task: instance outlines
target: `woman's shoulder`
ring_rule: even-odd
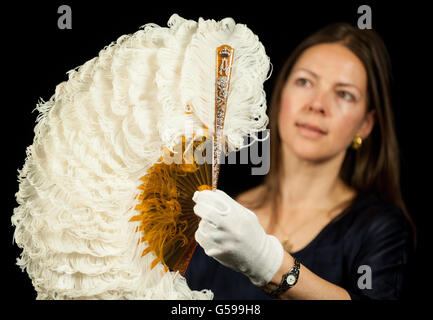
[[[396,236],[402,238],[411,239],[412,235],[412,228],[409,221],[404,212],[401,208],[395,205],[389,204],[383,201],[376,194],[367,194],[360,197],[356,203],[352,207],[352,219],[350,219],[350,233],[359,235],[365,240],[369,239],[376,240],[392,236]]]
[[[388,204],[375,195],[368,195],[355,205],[352,217],[349,222],[349,228],[344,235],[343,246],[344,258],[348,281],[347,289],[353,299],[367,298],[376,299],[398,299],[401,295],[407,280],[407,271],[414,251],[412,230],[403,210],[396,205]],[[359,284],[360,274],[360,267],[368,268],[372,283],[369,290],[362,289]]]
[[[373,222],[386,225],[392,222],[402,222],[407,220],[403,211],[401,208],[395,205],[387,203],[379,198],[377,195],[371,193],[359,196],[359,198],[353,206],[353,210],[357,212],[357,216],[360,223],[369,224],[373,223]]]

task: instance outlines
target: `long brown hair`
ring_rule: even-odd
[[[348,149],[339,175],[345,183],[356,190],[358,195],[353,202],[362,195],[368,193],[374,193],[384,202],[398,207],[402,210],[412,226],[414,234],[414,244],[416,244],[415,226],[412,219],[407,210],[400,189],[400,159],[398,142],[396,137],[393,112],[391,105],[391,67],[389,54],[382,39],[374,30],[368,29],[362,30],[354,27],[347,23],[335,23],[326,26],[308,37],[295,48],[284,64],[276,80],[270,103],[269,113],[271,154],[270,170],[264,180],[264,192],[250,204],[254,208],[262,207],[269,200],[273,209],[277,207],[277,199],[280,195],[279,184],[281,165],[281,155],[280,150],[281,144],[278,127],[278,119],[281,93],[294,65],[303,52],[310,47],[323,43],[338,43],[349,49],[362,61],[367,73],[367,90],[368,104],[367,111],[375,110],[375,124],[369,137],[363,141],[362,147],[358,150]]]

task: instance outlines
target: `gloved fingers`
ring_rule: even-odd
[[[221,196],[223,198],[225,198],[229,200],[229,199],[233,199],[223,191],[219,189],[216,189],[215,192]]]
[[[257,215],[252,211],[245,207],[243,207],[248,214],[252,215],[252,216],[257,218]]]
[[[204,248],[205,248],[207,242],[206,237],[200,230],[200,228],[198,228],[195,233],[195,239],[200,246]]]
[[[235,200],[228,195],[223,191],[219,189],[216,190],[216,191],[220,196],[219,198],[223,201],[228,204],[230,204],[230,202],[233,202],[234,207],[236,207],[240,209],[239,212],[244,212],[244,211],[253,216],[256,217],[256,214],[252,211],[245,207]]]
[[[214,258],[220,256],[222,252],[221,253],[221,249],[218,246],[205,236],[199,231],[197,230],[195,234],[195,238],[197,242],[203,249],[206,255],[207,255]]]
[[[216,247],[212,239],[213,238],[208,235],[210,234],[209,229],[212,227],[202,220],[199,224],[199,228],[196,230],[195,235],[195,240],[199,243],[202,248],[206,250],[212,247]]]
[[[214,207],[206,203],[198,202],[193,208],[194,213],[202,219],[215,226],[216,227],[220,225],[221,223],[221,218],[222,220],[221,214],[217,211],[216,211]]]
[[[192,199],[197,203],[205,203],[215,208],[216,211],[222,215],[227,214],[230,210],[230,206],[229,199],[227,199],[228,195],[224,196],[226,194],[222,192],[218,192],[218,188],[217,191],[204,190],[202,191],[196,191]]]
[[[231,234],[227,232],[224,228],[219,228],[203,219],[202,219],[199,224],[198,230],[200,230],[200,233],[207,238],[214,244],[218,246],[219,246],[224,243],[230,242],[231,236]]]
[[[212,237],[212,236],[215,232],[216,234],[217,228],[212,222],[205,221],[207,220],[201,219],[198,226],[198,229],[200,229],[200,232],[208,237]]]

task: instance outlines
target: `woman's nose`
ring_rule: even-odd
[[[311,104],[308,107],[308,111],[310,112],[317,113],[322,115],[326,115],[325,108],[324,110],[323,106],[314,104],[315,105]]]
[[[324,116],[329,115],[329,108],[328,106],[329,104],[327,100],[328,95],[327,93],[322,91],[323,92],[317,92],[313,98],[309,103],[307,106],[307,110],[310,112],[319,114]]]

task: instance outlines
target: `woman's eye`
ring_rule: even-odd
[[[295,81],[297,85],[305,86],[308,82],[308,85],[310,85],[310,81],[307,79],[303,78],[299,78]]]
[[[344,99],[348,101],[355,101],[355,96],[350,93],[346,91],[338,91],[338,95]]]

